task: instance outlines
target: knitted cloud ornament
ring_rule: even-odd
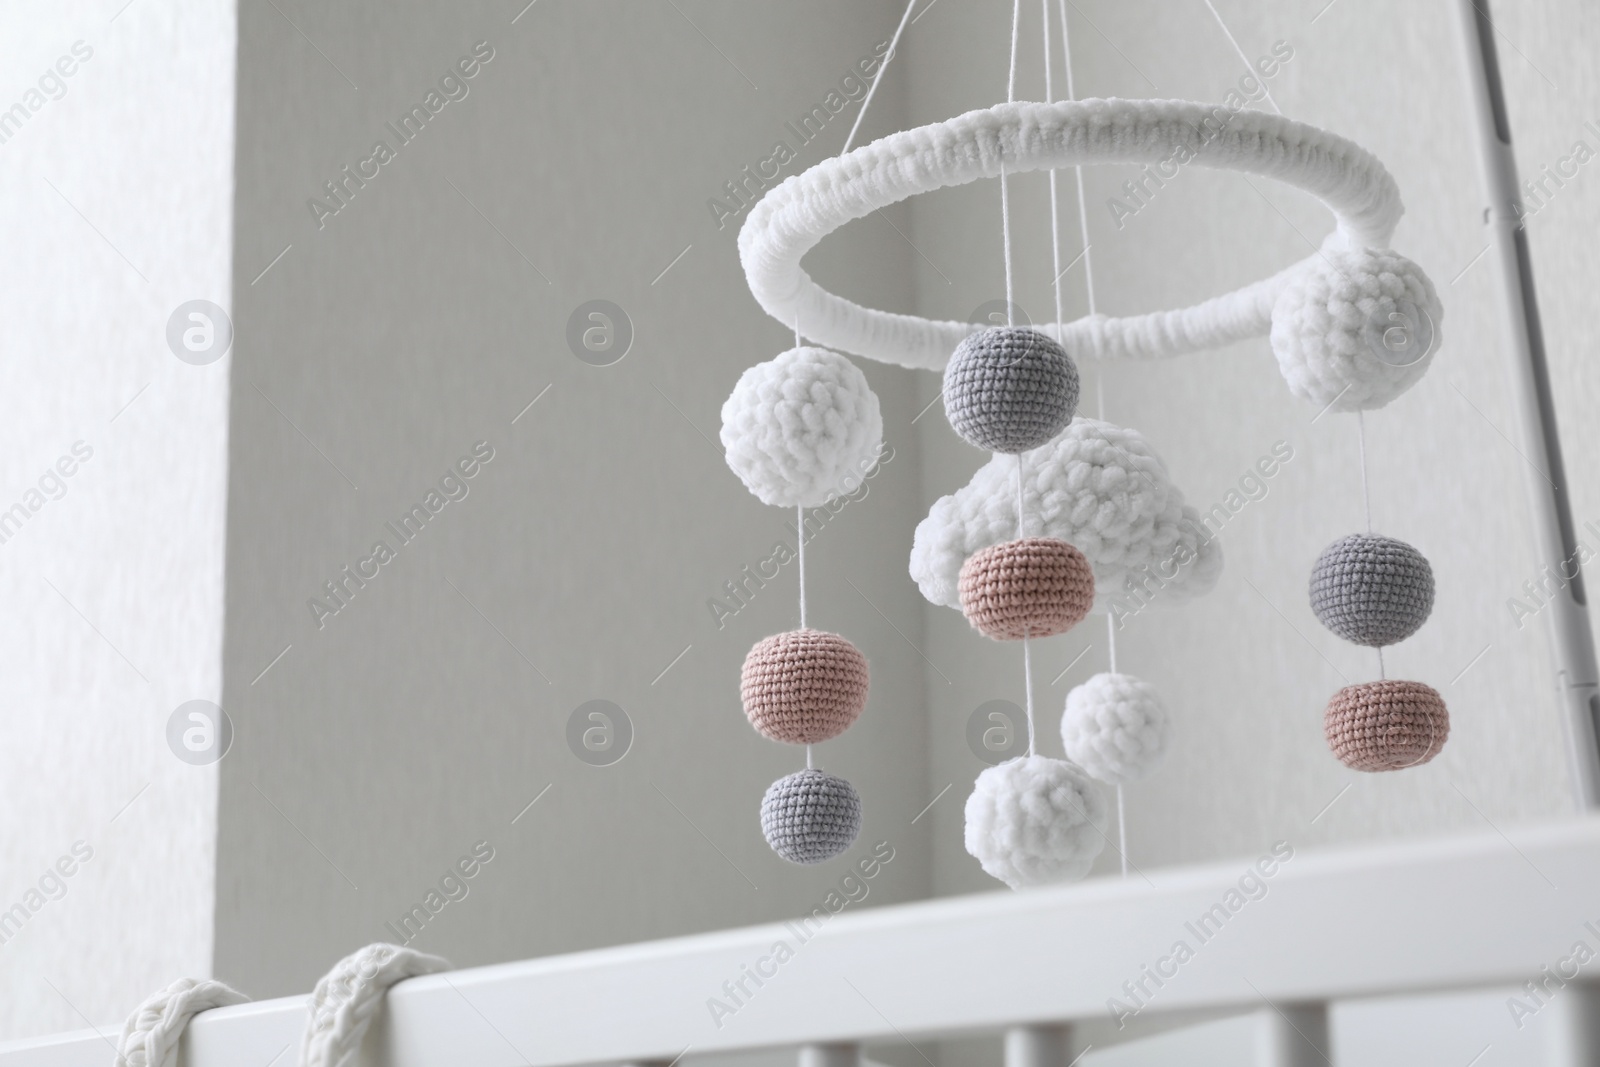
[[[851,846],[859,833],[862,812],[859,795],[847,780],[813,769],[807,769],[778,779],[767,790],[761,806],[761,822],[763,833],[770,847],[782,858],[798,864],[815,864],[839,855]]]
[[[1122,784],[1142,779],[1161,762],[1167,751],[1171,719],[1153,686],[1127,674],[1099,673],[1069,692],[1061,722],[1061,733],[1067,757],[1100,782]]]
[[[1024,507],[1028,516],[1028,533],[1067,541],[1083,553],[1093,568],[1098,610],[1126,594],[1130,583],[1152,593],[1155,606],[1179,604],[1211,590],[1222,571],[1222,548],[1170,479],[1164,464],[1138,431],[1079,416],[1055,440],[1024,455]],[[939,499],[915,530],[909,572],[929,602],[959,609],[959,576],[964,561],[979,550],[1017,537],[1017,459],[1001,454],[979,470],[965,488]]]
[[[1108,808],[1102,792],[1079,770],[1065,761],[1035,755],[1015,758],[982,771],[965,806],[965,847],[980,863],[984,871],[1015,889],[1081,879],[1087,874],[1105,842]]]
[[[722,409],[721,438],[729,465],[753,494],[769,505],[813,507],[854,491],[876,460],[881,445],[883,425],[878,400],[861,371],[844,356],[816,347],[797,347],[745,370]]]
[[[1324,245],[1321,256],[1303,263],[1276,299],[1272,312],[1271,345],[1291,392],[1319,407],[1340,411],[1371,410],[1385,406],[1423,376],[1439,344],[1442,306],[1431,282],[1418,265],[1392,251],[1367,248],[1353,251],[1331,240]]]

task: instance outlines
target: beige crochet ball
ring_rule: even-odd
[[[974,629],[995,640],[1018,640],[1027,637],[1045,637],[1067,632],[1087,615],[1094,602],[1095,588],[1092,568],[1084,555],[1068,542],[1053,538],[1033,537],[999,543],[974,553],[963,563],[957,584],[962,611]]]
[[[853,644],[840,635],[813,629],[804,629],[771,635],[751,647],[741,673],[741,695],[747,717],[760,734],[773,740],[793,744],[814,744],[842,734],[860,715],[865,706],[870,685],[867,659]]]
[[[1381,680],[1352,685],[1339,690],[1329,702],[1324,715],[1325,736],[1332,752],[1341,762],[1355,770],[1371,772],[1399,770],[1426,763],[1439,753],[1448,738],[1450,726],[1447,708],[1438,691],[1418,681]]]

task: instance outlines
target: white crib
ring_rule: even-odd
[[[669,1064],[698,1055],[792,1048],[807,1067],[855,1065],[865,1044],[1004,1032],[1006,1067],[1068,1067],[1086,1052],[1225,1016],[1258,1015],[1257,1064],[1285,1067],[1345,1063],[1329,1040],[1328,1007],[1333,1002],[1471,989],[1509,988],[1539,1016],[1550,1067],[1600,1064],[1600,983],[1587,985],[1600,966],[1573,956],[1577,942],[1600,949],[1600,820],[1588,819],[1500,833],[1311,853],[1281,844],[1276,863],[1255,858],[1014,894],[996,893],[829,915],[822,905],[809,919],[424,976],[396,985],[366,1041],[367,1061],[389,1067],[561,1067],[580,1064]],[[294,997],[209,1011],[193,1020],[180,1051],[187,1067],[278,1067],[293,1063],[305,1017],[305,999]],[[113,1056],[114,1029],[103,1027],[0,1046],[0,1067],[103,1067]]]

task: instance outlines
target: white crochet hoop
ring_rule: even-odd
[[[1243,109],[1219,123],[1215,106],[1176,100],[1088,99],[1053,103],[1016,102],[973,111],[950,120],[894,134],[784,180],[753,207],[739,235],[740,256],[751,291],[764,310],[788,326],[801,321],[806,337],[828,347],[911,368],[942,369],[959,342],[981,326],[957,321],[938,321],[863,307],[818,286],[799,265],[805,254],[842,225],[920,193],[1008,174],[1096,163],[1159,163],[1187,147],[1192,165],[1245,172],[1285,182],[1317,197],[1333,212],[1339,225],[1323,247],[1385,248],[1403,211],[1396,184],[1378,160],[1363,148],[1332,133],[1273,114]],[[1269,333],[1274,301],[1302,265],[1319,256],[1315,254],[1276,275],[1188,308],[1120,318],[1098,315],[1042,327],[1076,355],[1102,359],[1167,357],[1207,349]]]

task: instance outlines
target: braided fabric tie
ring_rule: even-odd
[[[303,1035],[299,1067],[355,1067],[363,1038],[388,989],[404,979],[452,969],[447,960],[391,944],[379,943],[368,945],[342,959],[318,982],[308,1004],[309,1018]]]
[[[185,978],[175,981],[165,989],[147,998],[126,1020],[120,1035],[114,1067],[177,1067],[177,1045],[191,1018],[195,1015],[212,1008],[245,1003],[250,998],[223,983],[212,980],[199,981]]]

